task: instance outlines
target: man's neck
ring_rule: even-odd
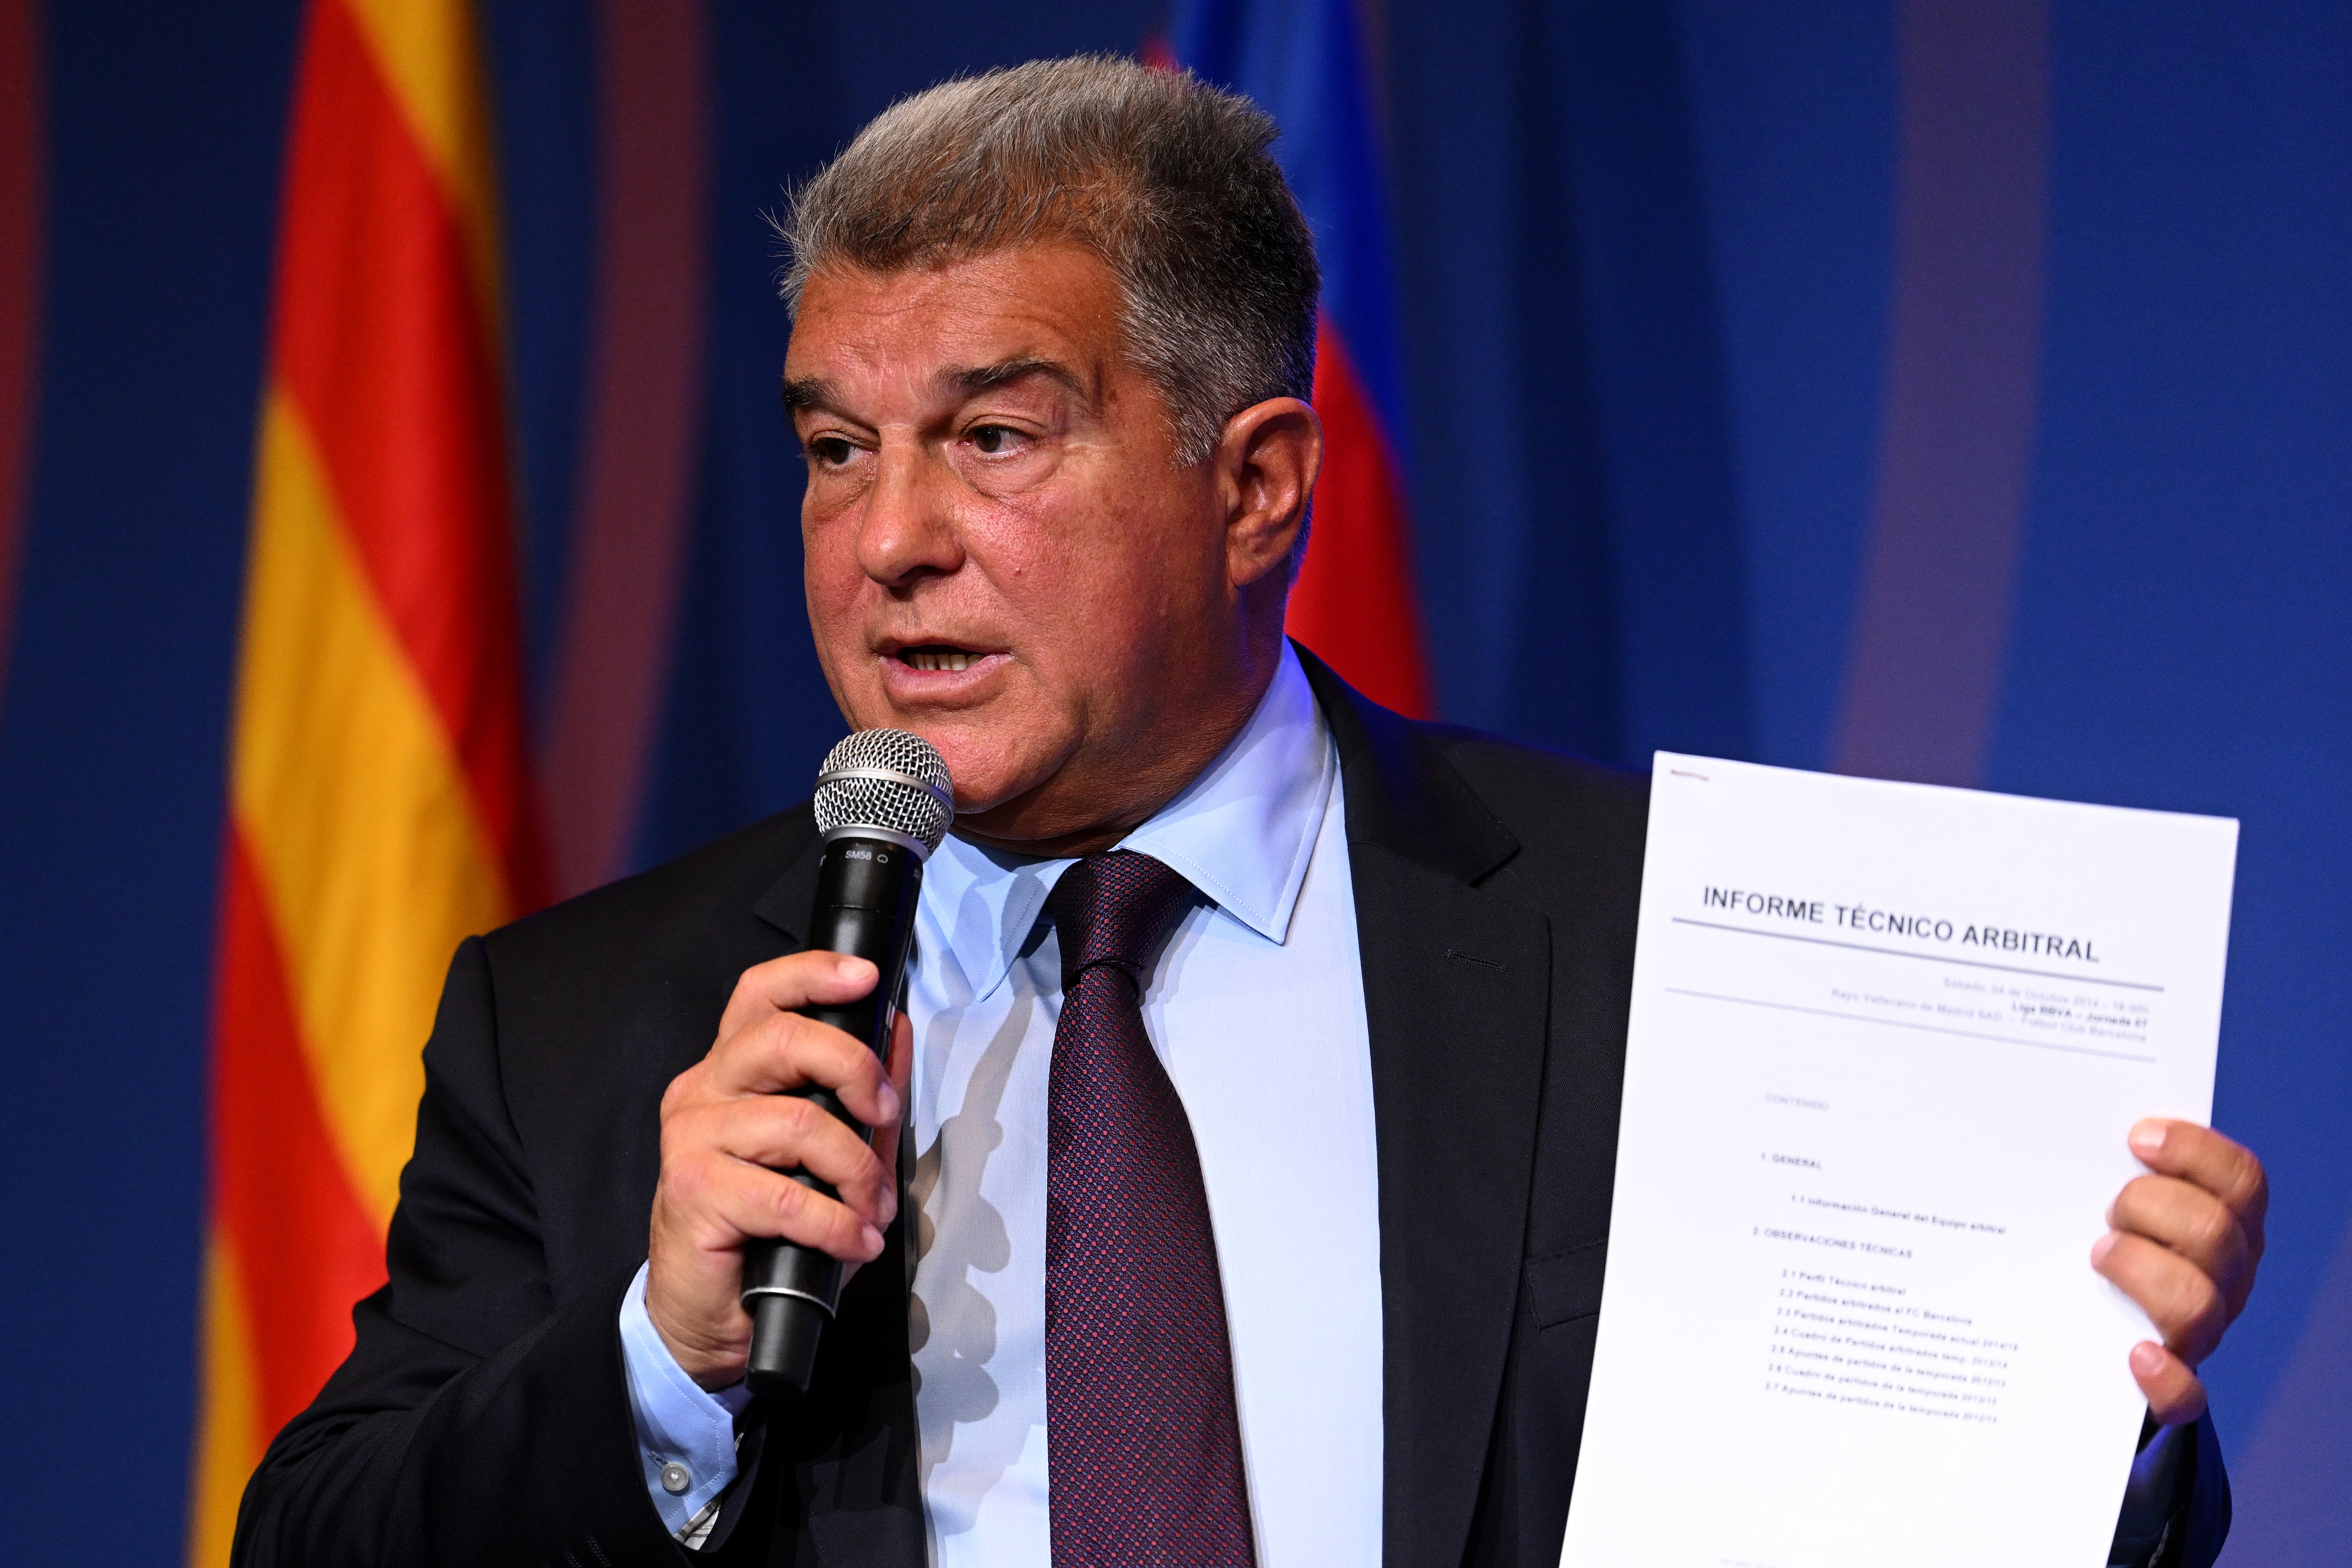
[[[1116,777],[1072,780],[1059,773],[1026,794],[989,811],[958,818],[953,830],[960,837],[991,849],[1046,859],[1082,857],[1111,847],[1166,806],[1204,773],[1241,733],[1265,700],[1288,645],[1277,641],[1272,657],[1255,663],[1225,687],[1226,696],[1189,705],[1193,721],[1155,757],[1118,768]],[[1055,810],[1058,796],[1085,802],[1093,811]],[[1117,804],[1107,813],[1097,807],[1108,796]]]

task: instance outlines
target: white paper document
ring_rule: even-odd
[[[1653,784],[1611,1237],[1594,1371],[1565,1545],[1566,1568],[2095,1568],[2105,1561],[2145,1407],[2126,1360],[2149,1324],[2089,1263],[2109,1202],[2141,1168],[2125,1141],[2143,1116],[2209,1120],[2236,840],[2235,822],[1853,779],[1660,752]]]

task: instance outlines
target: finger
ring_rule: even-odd
[[[2194,1365],[2210,1354],[2229,1322],[2228,1310],[2218,1287],[2209,1276],[2179,1254],[2141,1236],[2112,1231],[2102,1237],[2091,1251],[2094,1267],[2143,1309],[2170,1351]]]
[[[855,1117],[867,1125],[897,1119],[898,1093],[888,1082],[881,1062],[869,1048],[839,1029],[790,1014],[777,1014],[740,1032],[718,1047],[707,1060],[702,1088],[707,1095],[718,1097],[772,1093],[814,1086],[832,1090]]]
[[[720,1041],[771,1014],[788,1011],[812,1004],[833,1005],[854,1001],[870,993],[878,973],[868,960],[811,950],[756,964],[741,973],[724,1012],[716,1037]]]
[[[2204,1415],[2208,1403],[2204,1384],[2180,1358],[2158,1344],[2144,1341],[2130,1352],[2129,1363],[2152,1415],[2161,1426],[2175,1426],[2193,1422]]]
[[[2258,1240],[2266,1214],[2268,1194],[2266,1175],[2260,1161],[2252,1152],[2227,1136],[2191,1122],[2157,1118],[2141,1121],[2129,1132],[2129,1145],[2136,1157],[2156,1173],[2186,1181],[2210,1193],[2240,1217],[2252,1240]]]
[[[889,1079],[903,1098],[910,1084],[912,1065],[912,1032],[910,1019],[902,1011],[895,1018],[887,1062]]]
[[[887,1226],[896,1212],[895,1173],[884,1164],[866,1138],[811,1100],[791,1096],[751,1096],[698,1107],[677,1119],[664,1132],[668,1159],[675,1163],[690,1151],[705,1151],[779,1172],[803,1170],[836,1188],[842,1201],[876,1226]]]
[[[2236,1214],[2209,1191],[2178,1178],[2150,1174],[2128,1183],[2111,1206],[2107,1218],[2111,1227],[2143,1236],[2181,1255],[2219,1284],[2232,1318],[2242,1308],[2252,1273],[2248,1241]]]
[[[910,1084],[912,1050],[910,1022],[903,1013],[895,1019],[886,1078],[894,1090],[902,1117]],[[878,1120],[872,1124],[871,1145],[877,1158],[895,1173],[901,1131],[899,1115],[885,1121]]]
[[[817,1249],[850,1264],[866,1261],[880,1254],[882,1231],[845,1204],[761,1166],[707,1153],[703,1158],[677,1161],[664,1168],[660,1198],[664,1215],[692,1247],[708,1253],[737,1251],[747,1239],[779,1238]]]

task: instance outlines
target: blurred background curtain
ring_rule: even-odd
[[[414,699],[398,721],[324,708],[293,732],[319,751],[338,719],[362,784],[404,737],[464,781],[467,830],[425,917],[358,951],[444,948],[454,932],[649,864],[797,799],[841,725],[812,658],[799,581],[798,461],[776,395],[786,331],[768,213],[880,107],[953,72],[1090,48],[1189,65],[1266,103],[1328,268],[1319,402],[1342,431],[1294,629],[1402,706],[1633,766],[1674,749],[2241,818],[2244,822],[2216,1121],[2269,1159],[2278,1191],[2261,1293],[2210,1373],[2240,1495],[2234,1563],[2340,1562],[2352,1454],[2352,14],[2339,5],[1844,0],[1790,9],[1707,0],[1090,0],[1009,8],[733,0],[310,0],[208,7],[0,0],[0,1163],[3,1558],[186,1562],[198,1434],[225,1417],[199,1387],[208,1237],[222,1236],[235,1130],[205,1108],[242,1080],[293,1093],[372,1247],[396,1155],[347,1131],[415,1090],[337,1085],[375,1047],[297,1017],[290,1078],[213,1055],[238,963],[241,848],[311,812],[339,878],[387,832],[310,763],[257,794],[243,750],[269,671],[316,702],[317,642],[260,668],[268,531],[289,475],[272,410],[301,409],[343,578],[380,622],[369,668]],[[429,319],[449,352],[407,426],[362,402],[388,384],[367,329]],[[320,116],[368,119],[320,199],[349,206],[341,269],[297,268]],[[367,510],[432,451],[475,476],[400,522]],[[246,1098],[256,1157],[291,1161],[299,1115]],[[368,271],[406,245],[454,295]],[[289,1371],[246,1419],[247,1443],[314,1372]],[[287,952],[321,929],[270,882]],[[449,531],[431,571],[371,550]],[[368,1015],[396,1043],[421,1028],[413,1000]],[[446,951],[406,962],[406,996],[432,991]],[[328,28],[352,77],[318,98]],[[357,881],[340,893],[382,916],[393,894]]]

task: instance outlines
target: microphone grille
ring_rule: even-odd
[[[927,855],[938,848],[953,819],[951,783],[945,763],[934,747],[915,734],[890,729],[873,729],[849,734],[827,754],[817,777],[814,805],[818,827],[828,835],[837,829],[880,828],[920,842]]]

